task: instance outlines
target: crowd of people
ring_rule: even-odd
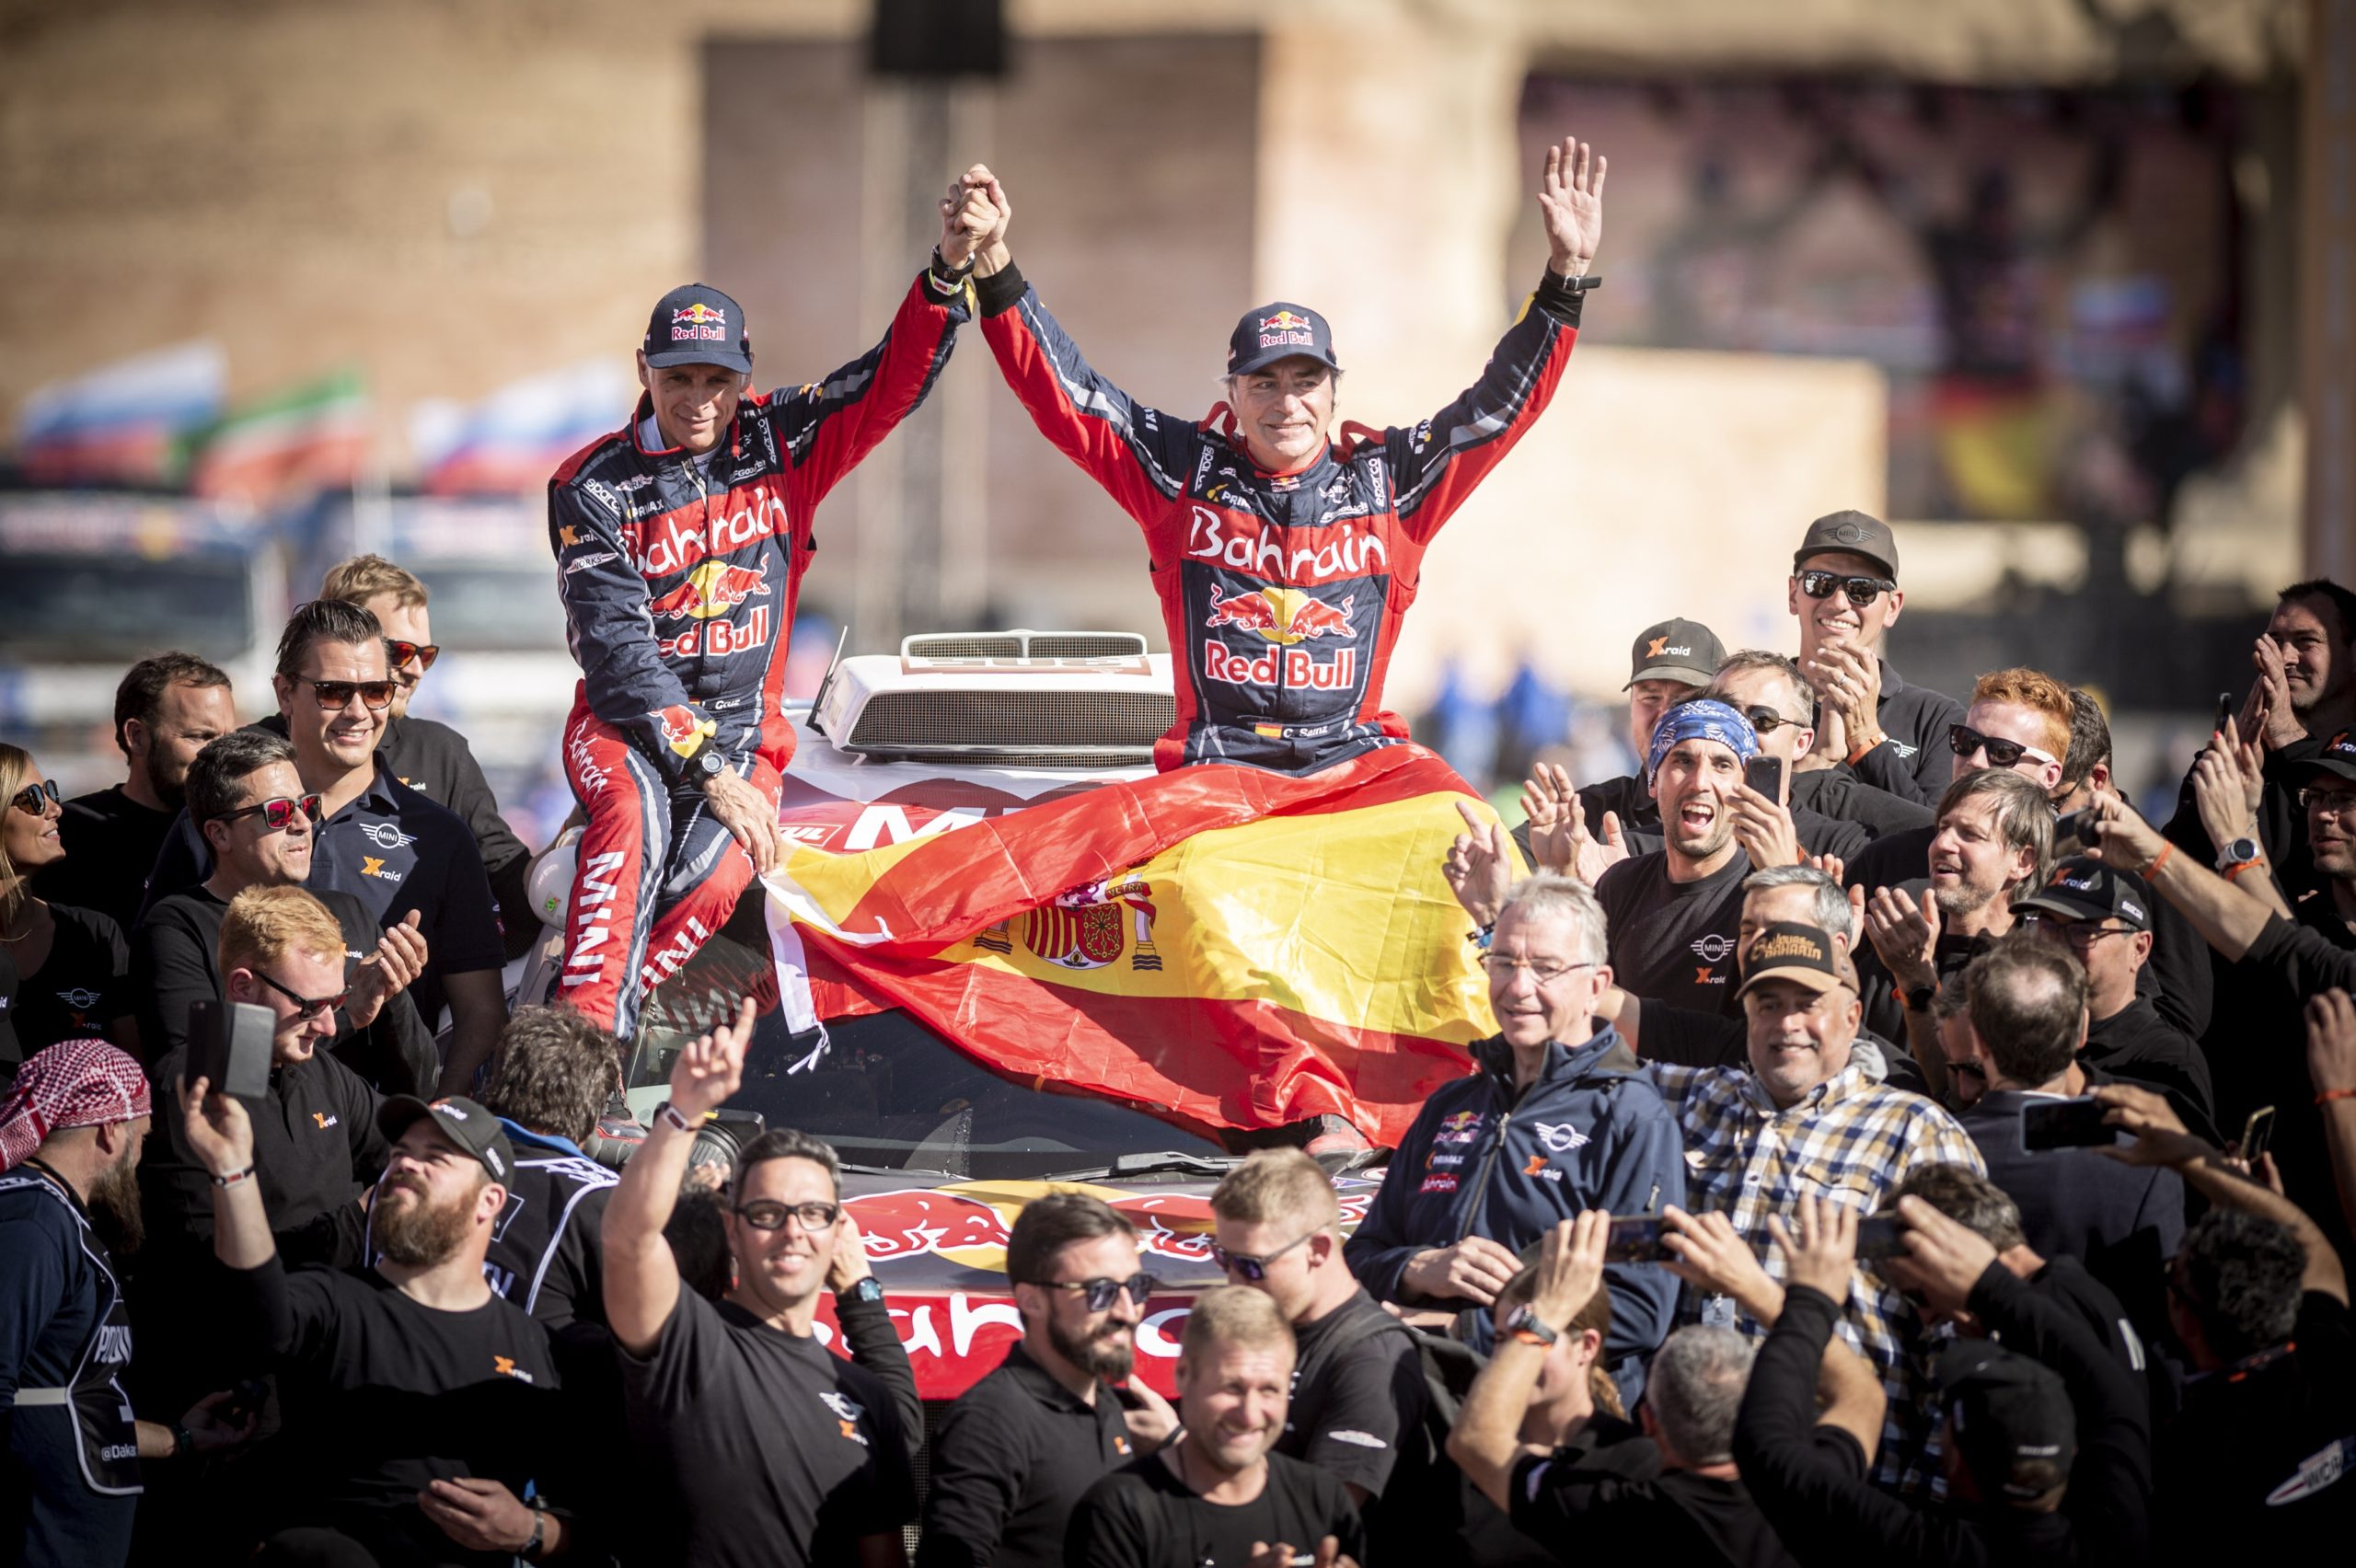
[[[2115,793],[2103,710],[2060,675],[2019,666],[1981,674],[1965,702],[1901,680],[1883,647],[1904,605],[1896,538],[1877,518],[1836,512],[1801,532],[1786,589],[1799,652],[1734,650],[1685,617],[1637,635],[1627,691],[1638,775],[1584,782],[1539,767],[1512,833],[1477,806],[1437,868],[1465,910],[1497,1029],[1424,1103],[1354,1227],[1320,1158],[1277,1147],[1234,1160],[1210,1196],[1206,1251],[1228,1281],[1190,1299],[1167,1401],[1138,1367],[1154,1280],[1131,1220],[1086,1190],[1052,1191],[1021,1208],[1005,1251],[1021,1340],[963,1397],[929,1412],[825,1142],[770,1128],[714,1167],[700,1135],[741,1087],[756,1004],[677,1052],[665,1101],[618,1172],[587,1152],[643,998],[776,851],[776,788],[791,745],[748,638],[783,640],[813,512],[827,486],[914,406],[970,314],[1042,430],[1105,484],[1148,534],[1185,676],[1161,763],[1318,770],[1406,742],[1379,683],[1416,551],[1543,403],[1571,346],[1598,235],[1602,161],[1565,143],[1541,186],[1551,266],[1481,383],[1436,421],[1328,443],[1339,362],[1315,313],[1271,306],[1238,325],[1223,426],[1157,415],[1091,372],[1006,255],[1004,189],[977,167],[942,200],[943,240],[878,350],[837,377],[739,406],[750,345],[733,302],[699,284],[665,298],[648,328],[640,421],[570,463],[552,486],[551,536],[584,676],[565,750],[589,832],[555,1007],[506,1005],[499,970],[523,941],[526,860],[459,734],[406,711],[434,658],[423,582],[374,556],[341,564],[280,640],[270,721],[240,730],[223,673],[179,652],[142,661],[117,694],[124,783],[65,803],[24,751],[0,746],[0,1382],[8,1395],[0,1536],[26,1563],[897,1562],[1035,1564],[1108,1568],[1559,1562],[1597,1554],[1703,1563],[2189,1562],[2315,1549],[2356,1518],[2356,1350],[2346,1274],[2356,1216],[2356,594],[2324,580],[2289,586],[2252,647],[2255,677],[2155,827]],[[1253,575],[1346,589],[1321,632],[1364,640],[1357,678],[1258,689],[1218,631]],[[220,1019],[267,1017],[267,1081],[224,1092]],[[1297,555],[1238,520],[1247,494],[1269,525],[1318,531]],[[1442,983],[1462,954],[1414,954]]]

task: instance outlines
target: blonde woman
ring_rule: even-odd
[[[0,974],[14,972],[13,989],[0,988],[0,1078],[13,1078],[18,1064],[52,1043],[75,1038],[110,1038],[137,1056],[137,1032],[132,1021],[126,940],[114,920],[95,911],[49,903],[29,892],[32,873],[64,858],[58,829],[62,813],[59,786],[42,778],[31,755],[18,747],[0,744],[0,952],[6,962]]]

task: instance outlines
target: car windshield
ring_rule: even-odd
[[[77,662],[126,662],[167,646],[214,660],[235,658],[253,640],[246,559],[224,554],[147,560],[111,553],[102,556],[12,552],[0,579],[0,643],[12,660],[70,658]]]
[[[727,928],[656,991],[637,1035],[628,1079],[630,1104],[642,1121],[662,1100],[676,1052],[738,997],[754,993],[765,999],[739,1090],[729,1108],[758,1112],[768,1127],[791,1127],[823,1138],[851,1164],[938,1171],[976,1179],[1034,1179],[1111,1165],[1122,1156],[1165,1151],[1220,1159],[1220,1146],[1139,1111],[1077,1094],[1051,1092],[999,1075],[901,1010],[829,1022],[823,1051],[815,1032],[795,1034],[770,1003],[775,988],[756,889]]]

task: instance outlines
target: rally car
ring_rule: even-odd
[[[1166,1393],[1188,1301],[1222,1278],[1209,1258],[1208,1192],[1249,1147],[1309,1140],[1311,1125],[1211,1138],[1199,1124],[1003,1071],[898,1009],[796,1029],[780,999],[776,922],[757,882],[723,931],[650,996],[626,1072],[628,1108],[641,1123],[663,1099],[676,1051],[752,994],[763,1004],[741,1090],[713,1137],[746,1136],[756,1124],[794,1127],[826,1139],[844,1159],[846,1203],[893,1308],[924,1397],[935,1409],[995,1367],[1022,1329],[1003,1273],[1008,1228],[1025,1203],[1056,1186],[1094,1191],[1133,1219],[1158,1289],[1138,1338],[1139,1373]],[[864,848],[953,829],[1032,802],[1151,773],[1150,746],[1173,712],[1168,663],[1135,635],[1017,633],[908,639],[898,654],[839,659],[811,704],[788,706],[798,741],[780,806],[781,829],[798,842]],[[533,898],[550,931],[518,992],[528,1000],[550,994],[572,869],[561,850],[537,868]],[[1324,1156],[1353,1228],[1377,1191],[1387,1149]],[[1075,943],[1070,963],[1091,962],[1076,947],[1104,938],[1116,949],[1137,941],[1118,915],[1110,922],[1043,925],[1024,940]]]

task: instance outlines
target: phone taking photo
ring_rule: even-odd
[[[2099,844],[2094,832],[2099,817],[2096,809],[2088,808],[2060,818],[2054,826],[2053,851],[2056,859],[2098,853]]]
[[[1761,753],[1752,757],[1745,764],[1744,781],[1747,787],[1780,804],[1784,803],[1784,790],[1785,776],[1785,764],[1782,757]]]
[[[2022,1107],[2021,1133],[2024,1150],[2042,1152],[2066,1148],[2108,1147],[2117,1141],[2118,1129],[2103,1121],[2109,1108],[2087,1095],[2063,1099],[2038,1100]]]
[[[2229,742],[2237,741],[2238,737],[2234,726],[2236,715],[2233,698],[2231,692],[2220,692],[2218,700],[2217,716],[2212,732],[2223,735]]]
[[[2275,1122],[2276,1107],[2269,1105],[2254,1110],[2246,1120],[2241,1138],[2236,1150],[2237,1156],[2254,1169],[2269,1146],[2271,1134]]]

